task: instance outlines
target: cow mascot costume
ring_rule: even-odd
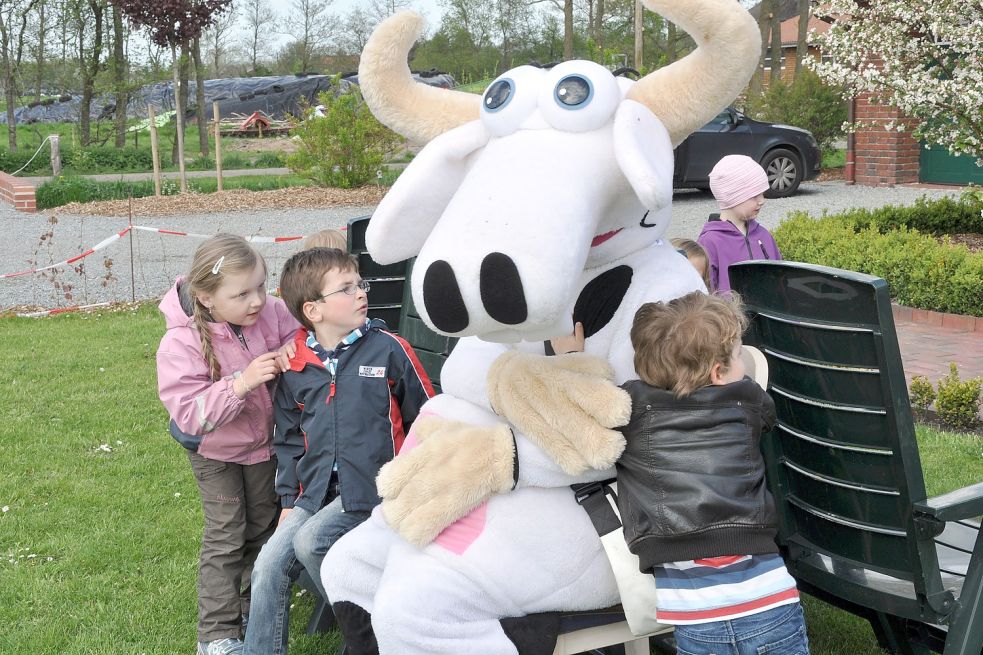
[[[462,337],[441,371],[443,392],[426,403],[401,452],[378,476],[381,507],[329,551],[321,575],[352,655],[499,655],[553,651],[538,630],[515,618],[533,614],[609,607],[620,601],[613,573],[589,518],[569,485],[609,478],[625,442],[616,428],[630,417],[630,400],[616,385],[635,377],[629,333],[636,310],[645,302],[664,301],[704,287],[694,268],[663,239],[671,218],[673,147],[719,112],[744,88],[758,61],[761,45],[756,23],[736,0],[645,0],[645,5],[688,31],[699,47],[685,58],[633,82],[589,61],[567,61],[548,69],[522,65],[499,76],[481,96],[429,87],[412,81],[406,56],[422,29],[422,18],[410,12],[399,13],[379,25],[361,56],[360,83],[367,103],[381,122],[415,142],[428,142],[374,212],[365,239],[375,261],[388,264],[416,256],[411,285],[414,301],[424,321],[440,334]],[[548,339],[573,333],[575,320],[584,323],[587,353],[546,355]],[[610,382],[603,392],[596,390],[601,376]]]

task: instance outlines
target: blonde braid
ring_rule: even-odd
[[[199,333],[204,358],[209,367],[211,379],[214,381],[221,378],[221,365],[214,352],[212,344],[212,333],[209,320],[206,316],[207,311],[196,298],[194,304],[193,312],[195,323]]]

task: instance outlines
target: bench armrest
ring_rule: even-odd
[[[943,522],[972,518],[983,515],[983,482],[940,495],[912,505],[916,512],[927,514]]]

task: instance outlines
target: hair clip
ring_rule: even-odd
[[[211,270],[211,273],[214,275],[218,274],[226,256],[221,256],[217,261]]]

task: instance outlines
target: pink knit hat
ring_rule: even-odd
[[[751,198],[755,197],[769,189],[769,183],[764,169],[752,159],[744,155],[726,155],[713,168],[709,176],[709,180],[711,191],[721,210],[731,208]]]

